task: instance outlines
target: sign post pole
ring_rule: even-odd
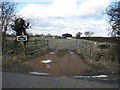
[[[20,44],[21,50],[21,54],[24,55],[25,55],[26,51],[26,48],[25,41],[27,41],[27,36],[25,35],[21,35],[23,36],[17,36],[17,40]]]

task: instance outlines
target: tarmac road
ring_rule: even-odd
[[[3,80],[2,87],[5,88],[118,88],[118,84],[117,81],[101,81],[97,80],[81,79],[76,79],[63,76],[62,77],[54,76],[38,76],[28,75],[16,73],[4,72],[3,73],[3,77],[2,80],[3,78],[2,82]]]

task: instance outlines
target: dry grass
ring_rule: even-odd
[[[46,53],[50,52],[50,49],[48,48],[46,49],[44,49],[44,50],[31,55],[24,55],[20,56],[22,55],[14,56],[9,56],[3,55],[2,58],[2,64],[4,65],[8,64],[21,63],[26,61],[30,59],[32,59],[38,57],[39,57],[46,54]]]

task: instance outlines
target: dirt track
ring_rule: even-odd
[[[56,75],[68,75],[66,76],[73,75],[98,75],[105,74],[109,75],[113,74],[117,74],[114,69],[110,69],[110,68],[105,69],[104,67],[102,68],[95,67],[88,64],[89,62],[90,61],[86,62],[85,63],[86,59],[85,61],[81,56],[76,53],[77,45],[77,40],[59,40],[55,39],[57,40],[49,40],[49,48],[53,51],[46,54],[42,56],[37,57],[33,59],[30,59],[24,62],[16,64],[7,65],[3,66],[3,71],[6,71],[15,72],[29,74],[29,72],[39,72],[48,73]],[[41,61],[43,60],[51,60],[53,61],[49,64],[43,64]],[[71,52],[75,53],[72,56]],[[99,63],[97,63],[95,64],[99,66]]]
[[[30,60],[26,61],[22,63],[7,65],[3,66],[3,71],[7,71],[20,73],[29,74],[31,72],[36,72],[49,73],[55,75],[69,76],[76,75],[96,75],[105,74],[109,75],[107,74],[112,74],[112,71],[108,69],[101,68],[97,68],[86,63],[85,63],[83,59],[81,59],[80,54],[79,56],[76,52],[68,50],[69,51],[56,51],[50,52],[47,54]],[[53,61],[49,64],[45,64],[41,62],[43,60],[51,60]],[[72,56],[71,52],[75,53]]]
[[[70,54],[71,51],[64,51],[61,55],[57,54],[59,51],[58,51],[53,54],[51,54],[51,52],[43,56],[36,58],[30,60],[25,62],[16,64],[8,65],[4,66],[3,71],[6,71],[4,72],[3,73],[3,88],[118,88],[118,85],[117,80],[111,80],[103,81],[105,80],[83,79],[78,79],[70,78],[71,76],[82,75],[92,75],[107,74],[109,70],[101,69],[96,68],[87,64],[84,62],[83,61],[77,53],[76,53],[73,55]],[[28,74],[31,72],[38,72],[54,74],[59,76],[33,76]],[[52,62],[48,65],[52,66],[49,68],[45,67],[48,66],[40,61],[48,59],[52,60]],[[10,73],[13,72],[15,73]]]
[[[102,69],[94,67],[85,63],[83,59],[81,59],[79,55],[73,51],[69,51],[59,51],[49,52],[48,54],[29,60],[22,63],[7,65],[3,66],[3,88],[102,88],[117,88],[118,86],[117,80],[111,80],[111,79],[106,81],[102,80],[86,79],[77,79],[71,78],[69,77],[80,75],[99,75],[103,74],[103,75],[107,74],[111,74],[111,70],[106,69]],[[53,74],[53,76],[34,76],[30,75],[29,76],[30,72],[39,72]],[[41,61],[44,60],[46,60],[49,59],[53,61],[49,64],[50,67],[47,67],[47,64],[42,63]],[[72,56],[71,52],[75,53]],[[59,77],[54,77],[54,75],[56,75]],[[11,73],[12,72],[14,73]]]
[[[48,53],[47,55],[40,57],[39,57],[35,59],[33,59],[27,62],[34,68],[34,71],[48,73],[58,75],[80,75],[83,71],[88,70],[91,68],[92,68],[92,67],[84,63],[83,62],[80,58],[76,53],[73,55],[70,54],[71,51],[62,51],[67,53],[64,54],[66,55],[60,56],[55,55],[60,51],[55,52],[54,54]],[[51,60],[53,61],[49,64],[45,64],[41,62],[43,60]],[[49,65],[51,67],[46,67]]]

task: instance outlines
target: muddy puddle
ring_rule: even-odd
[[[51,74],[38,72],[31,72],[28,74],[32,75],[36,75],[47,76],[51,75]]]
[[[107,75],[100,75],[96,76],[63,76],[65,77],[77,79],[91,79],[91,80],[93,79],[96,80],[94,79],[99,80],[118,80],[118,77],[117,76]],[[29,74],[31,75],[44,76],[55,76],[57,75],[53,75],[48,73],[34,72],[30,72]],[[62,77],[62,76],[61,75],[61,77]]]
[[[91,79],[104,80],[117,80],[119,78],[117,76],[113,76],[105,75],[99,75],[97,76],[71,76],[72,78],[79,79]]]

